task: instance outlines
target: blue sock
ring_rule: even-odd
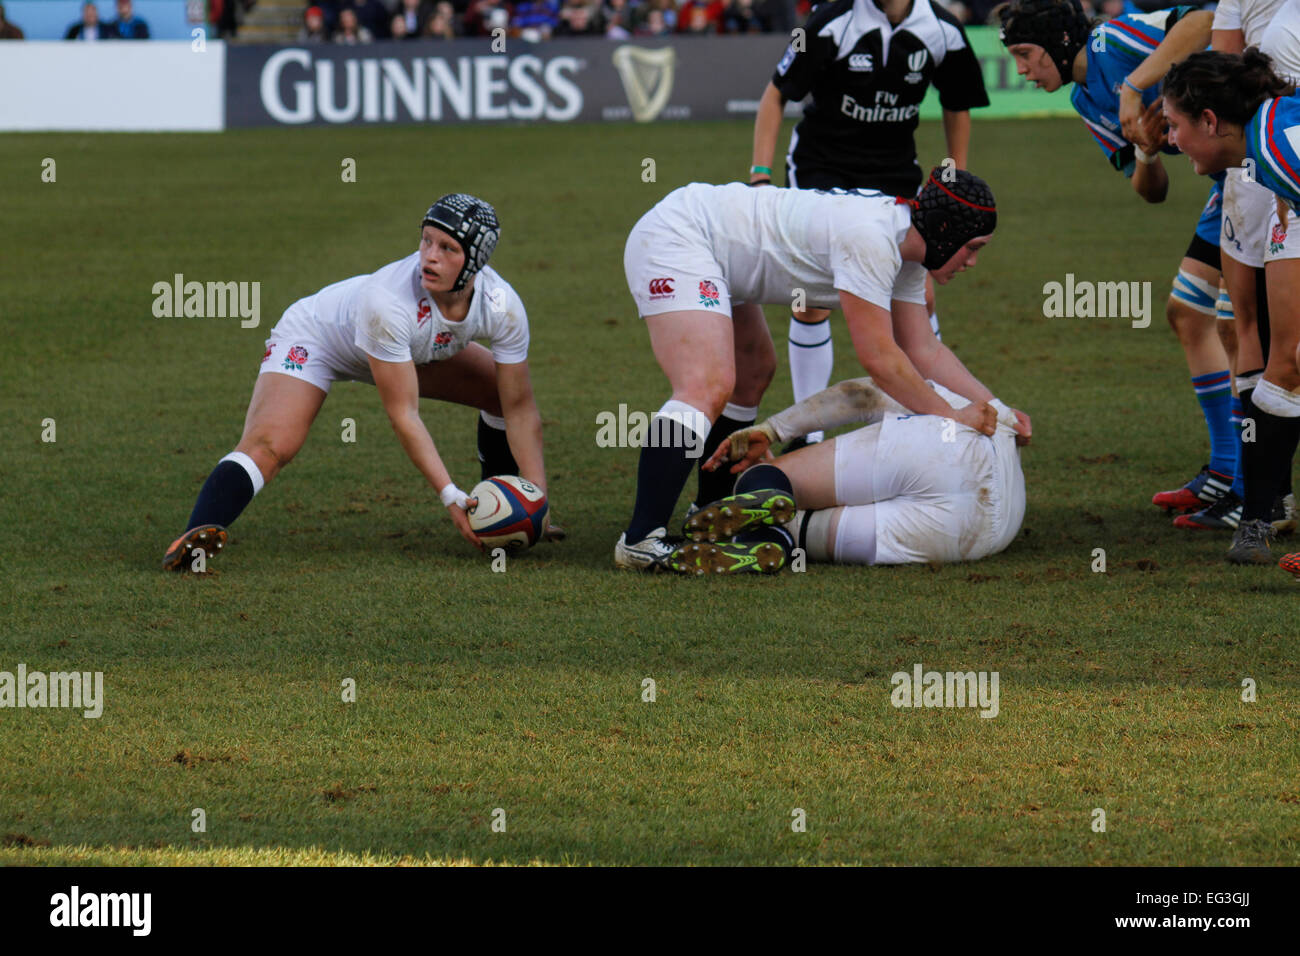
[[[261,486],[261,474],[257,471],[255,482],[253,473],[257,468],[251,459],[237,452],[222,459],[210,474],[201,489],[188,522],[186,530],[205,524],[215,524],[227,528],[248,505]]]
[[[1240,498],[1244,498],[1245,490],[1245,477],[1242,465],[1242,429],[1243,411],[1241,398],[1237,396],[1232,396],[1230,419],[1236,433],[1236,439],[1237,463],[1231,491]]]
[[[1209,432],[1211,449],[1210,469],[1226,479],[1235,477],[1238,442],[1236,432],[1230,421],[1231,377],[1227,369],[1191,378],[1192,383],[1203,412]]]

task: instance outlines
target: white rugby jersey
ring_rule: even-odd
[[[1212,30],[1232,30],[1237,29],[1242,30],[1246,47],[1260,45],[1265,31],[1278,9],[1285,4],[1288,0],[1221,0],[1215,9]]]
[[[1259,45],[1262,51],[1272,57],[1274,70],[1294,83],[1300,80],[1300,0],[1286,0],[1278,8],[1264,30]]]
[[[529,330],[524,306],[514,289],[489,266],[477,273],[468,314],[459,322],[446,321],[420,282],[419,251],[369,274],[356,276],[330,285],[296,303],[294,309],[305,309],[339,371],[351,378],[373,383],[367,356],[390,362],[412,361],[418,365],[457,355],[471,340],[485,340],[498,363],[518,363],[528,358]]]
[[[660,206],[676,205],[702,233],[723,271],[733,301],[770,304],[791,303],[796,288],[804,290],[808,307],[839,308],[838,289],[889,310],[892,298],[923,304],[925,300],[925,271],[921,263],[903,263],[899,249],[911,225],[911,207],[873,190],[825,191],[749,186],[740,182],[721,185],[694,183],[671,192]]]

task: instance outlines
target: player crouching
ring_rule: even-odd
[[[1025,485],[1017,447],[1028,442],[1022,417],[995,398],[989,403],[997,412],[997,426],[992,437],[939,415],[913,415],[874,386],[868,377],[837,384],[757,425],[734,432],[705,465],[711,470],[733,459],[732,473],[743,471],[732,495],[701,510],[687,520],[686,532],[694,540],[677,548],[665,561],[672,570],[693,574],[779,571],[797,546],[813,561],[847,564],[894,564],[977,560],[1004,550],[1019,532],[1025,509]],[[811,429],[826,429],[862,421],[865,427],[752,467],[775,444]],[[936,384],[934,389],[957,409],[968,401]]]
[[[465,513],[472,500],[453,482],[419,413],[419,399],[432,398],[479,408],[478,445],[482,476],[518,474],[546,490],[541,420],[533,395],[527,360],[529,332],[524,306],[511,286],[487,264],[499,238],[499,224],[492,205],[465,193],[441,197],[423,216],[419,250],[372,273],[337,282],[293,304],[271,331],[239,445],[217,464],[202,487],[184,533],[169,546],[163,560],[163,570],[189,570],[195,548],[209,557],[226,545],[228,527],[262,488],[297,454],[334,380],[373,382],[404,451],[436,491],[462,538],[481,548]],[[553,527],[547,537],[563,535]]]

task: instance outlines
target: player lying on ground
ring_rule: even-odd
[[[529,332],[524,306],[511,286],[487,265],[499,237],[498,219],[489,203],[462,193],[440,198],[423,216],[419,250],[376,271],[335,283],[291,305],[270,334],[240,442],[213,470],[200,491],[185,532],[166,550],[163,569],[189,570],[191,550],[201,547],[209,556],[223,548],[228,528],[259,490],[296,456],[334,380],[355,380],[374,384],[403,449],[440,497],[462,537],[481,548],[464,511],[471,501],[452,480],[419,413],[419,398],[437,399],[479,408],[478,445],[483,477],[515,473],[546,489],[541,420],[534,400],[527,360]],[[490,349],[471,340],[488,339]]]
[[[881,390],[918,413],[946,416],[992,435],[997,415],[987,403],[993,396],[934,335],[925,306],[924,279],[928,269],[941,285],[973,264],[997,224],[994,198],[986,183],[967,171],[936,168],[916,200],[895,199],[876,192],[755,189],[743,184],[693,184],[673,191],[635,224],[624,251],[628,284],[648,329],[654,353],[672,388],[672,396],[656,414],[640,456],[634,514],[615,547],[614,563],[621,568],[656,571],[674,547],[666,540],[667,525],[687,477],[704,450],[737,429],[751,425],[776,363],[773,346],[760,305],[800,299],[814,307],[840,306],[859,359]],[[699,501],[712,501],[728,492],[728,477],[701,471]],[[956,410],[925,381],[937,381],[972,403]]]
[[[1178,152],[1164,141],[1158,82],[1171,64],[1208,45],[1213,16],[1186,6],[1149,13],[1126,14],[1092,26],[1076,0],[1014,0],[999,9],[1002,42],[1015,61],[1018,73],[1049,93],[1074,82],[1070,101],[1112,167],[1128,177],[1134,190],[1149,203],[1164,202],[1170,181],[1159,154]],[[1235,349],[1232,323],[1215,320],[1220,278],[1221,185],[1212,183],[1208,199],[1178,270],[1167,305],[1167,318],[1183,346],[1193,388],[1210,434],[1210,462],[1182,488],[1155,494],[1153,503],[1169,511],[1200,511],[1197,522],[1183,526],[1231,527],[1209,509],[1228,494],[1236,477],[1239,440],[1233,422],[1229,349]]]
[[[1268,56],[1252,48],[1241,55],[1213,52],[1197,53],[1169,71],[1164,84],[1164,113],[1170,125],[1170,140],[1188,156],[1196,173],[1209,174],[1244,165],[1254,179],[1275,194],[1282,204],[1275,209],[1269,245],[1284,247],[1289,244],[1288,224],[1300,206],[1300,99],[1291,82],[1275,73]],[[1288,485],[1300,431],[1300,258],[1272,258],[1265,266],[1269,329],[1263,374],[1254,388],[1247,414],[1254,423],[1254,441],[1245,445],[1245,485],[1243,514],[1227,559],[1236,563],[1272,563],[1269,541],[1275,530],[1270,520],[1277,497]],[[1283,568],[1300,576],[1300,553],[1283,557]]]
[[[734,432],[714,453],[705,468],[725,469],[724,461],[737,461],[730,473],[743,472],[733,494],[698,511],[687,520],[686,531],[696,541],[680,546],[665,561],[672,570],[684,573],[774,572],[789,562],[794,547],[803,548],[809,560],[847,564],[893,564],[976,560],[1004,550],[1019,532],[1027,501],[1017,445],[1028,443],[1015,412],[994,398],[989,403],[997,412],[997,426],[992,437],[941,416],[912,414],[873,385],[868,377],[838,384],[754,426]],[[861,421],[867,426],[778,457],[770,464],[755,465],[775,444],[812,427],[826,429]],[[934,389],[957,409],[970,404],[963,398],[937,384]]]

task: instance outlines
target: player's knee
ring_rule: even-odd
[[[297,445],[272,432],[260,431],[254,433],[241,442],[239,449],[251,457],[268,480],[276,473],[292,461],[298,449]]]

